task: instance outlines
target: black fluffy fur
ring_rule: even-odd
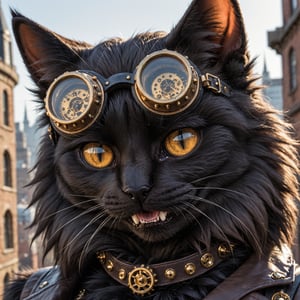
[[[173,117],[157,116],[141,108],[133,97],[130,88],[121,88],[109,93],[104,111],[95,124],[84,132],[73,136],[58,135],[57,144],[53,143],[46,134],[41,144],[33,182],[35,191],[30,205],[37,207],[33,225],[36,229],[36,235],[44,238],[45,254],[52,250],[61,269],[60,289],[55,299],[74,299],[82,287],[88,291],[84,299],[141,299],[132,294],[127,287],[119,285],[104,272],[94,256],[98,250],[108,250],[119,257],[134,263],[155,263],[179,258],[221,242],[229,242],[239,245],[234,257],[208,272],[202,277],[176,285],[156,289],[154,293],[144,298],[158,300],[203,299],[207,293],[231,273],[252,253],[267,255],[274,246],[284,243],[291,245],[294,239],[296,224],[297,173],[298,167],[295,142],[291,137],[291,128],[264,99],[252,73],[253,62],[249,61],[245,31],[237,1],[224,1],[229,11],[218,10],[218,4],[215,9],[212,1],[203,1],[194,1],[178,25],[168,34],[159,32],[140,34],[127,40],[115,39],[105,41],[95,46],[69,40],[38,25],[17,12],[13,12],[13,22],[16,39],[25,62],[37,87],[35,93],[39,99],[44,99],[48,87],[55,78],[66,71],[79,70],[92,70],[106,77],[122,72],[133,72],[141,60],[148,54],[161,49],[175,50],[187,56],[203,72],[210,72],[218,76],[234,89],[230,98],[206,91],[195,107]],[[197,130],[202,138],[201,142],[193,152],[183,157],[177,158],[168,156],[163,145],[167,135],[176,129],[190,127]],[[80,150],[85,143],[99,141],[111,146],[115,154],[114,164],[110,167],[100,170],[89,167],[82,161]],[[167,224],[140,229],[130,224],[130,216],[141,211],[167,211],[172,217]],[[151,187],[146,199],[131,200],[125,189],[132,184]],[[234,19],[234,34],[229,36],[228,24],[221,24],[222,18],[217,17],[224,13],[230,13]],[[44,102],[39,100],[41,111],[41,126],[50,125],[44,110]],[[14,295],[8,293],[5,299],[17,299]]]

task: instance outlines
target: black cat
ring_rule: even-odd
[[[300,299],[297,272],[290,248],[295,237],[297,213],[296,204],[298,186],[297,177],[298,168],[296,143],[291,137],[291,129],[264,100],[252,74],[253,61],[249,60],[246,33],[237,0],[194,0],[176,27],[168,34],[160,32],[140,34],[128,40],[110,39],[95,46],[70,40],[46,29],[18,13],[13,11],[13,28],[20,51],[37,88],[35,92],[40,102],[42,126],[49,126],[49,133],[43,139],[32,185],[36,186],[31,205],[37,208],[33,225],[36,229],[36,237],[44,236],[45,254],[53,250],[57,267],[43,269],[33,274],[21,274],[6,292],[5,299],[134,299],[177,300]]]

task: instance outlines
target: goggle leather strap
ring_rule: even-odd
[[[227,97],[230,97],[232,92],[231,88],[217,76],[214,75],[210,73],[204,73],[206,74],[200,76],[200,79],[203,87],[208,89],[212,91],[217,94],[222,94]],[[134,83],[134,74],[125,72],[123,73],[114,74],[105,81],[104,82],[104,89],[106,90],[111,89],[115,86],[126,85],[133,85]]]
[[[227,84],[220,80],[220,78],[214,75],[209,73],[205,73],[205,74],[200,76],[200,77],[202,84],[203,87],[208,89],[217,94],[222,94],[227,97],[230,97],[232,92],[231,88]]]
[[[231,88],[217,76],[214,75],[210,73],[204,73],[206,74],[200,76],[200,79],[203,87],[208,89],[217,94],[222,94],[227,97],[230,97],[232,92]],[[108,80],[104,82],[104,89],[107,90],[113,88],[114,86],[127,85],[133,85],[134,83],[134,74],[125,72],[123,73],[115,74],[108,78]]]
[[[101,83],[103,83],[103,87],[105,91],[113,89],[115,87],[120,87],[128,85],[133,85],[134,83],[134,74],[132,73],[125,72],[121,73],[115,74],[111,76],[106,80],[104,80],[100,78]]]

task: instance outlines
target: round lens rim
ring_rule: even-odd
[[[104,89],[102,85],[98,79],[96,75],[92,75],[85,72],[77,71],[71,72],[66,72],[61,75],[54,80],[49,87],[44,101],[45,105],[46,113],[50,120],[53,126],[60,132],[68,134],[75,134],[83,131],[94,123],[100,114],[102,110],[104,103]],[[53,108],[52,95],[56,88],[62,81],[71,79],[74,78],[80,79],[84,83],[87,88],[89,95],[88,105],[84,112],[78,117],[71,120],[67,120],[59,118],[55,112]]]
[[[200,75],[194,67],[186,57],[179,53],[175,51],[166,49],[162,50],[156,51],[146,56],[139,64],[136,69],[135,76],[135,81],[134,88],[136,97],[139,102],[148,110],[157,114],[164,115],[171,115],[179,113],[185,110],[192,105],[197,98],[200,93],[202,89],[200,83]],[[174,58],[180,62],[184,67],[187,73],[187,82],[185,85],[184,90],[179,94],[183,97],[172,99],[169,101],[164,100],[162,101],[154,97],[148,93],[144,87],[142,82],[142,78],[143,72],[146,66],[155,58],[164,57],[164,56]]]

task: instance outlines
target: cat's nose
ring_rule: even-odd
[[[136,201],[141,203],[145,200],[148,195],[150,190],[150,186],[143,186],[138,188],[126,187],[124,190],[124,191],[128,196],[131,200]]]

